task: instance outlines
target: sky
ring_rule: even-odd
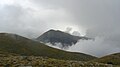
[[[119,32],[120,24],[120,0],[0,0],[0,32],[16,33],[17,34],[30,38],[34,38],[39,36],[43,33],[51,29],[66,31],[72,34],[72,33],[75,35],[79,35],[91,37],[95,38],[95,41],[80,41],[75,45],[71,46],[69,49],[69,51],[81,52],[97,56],[102,56],[113,53],[120,52],[120,30]]]

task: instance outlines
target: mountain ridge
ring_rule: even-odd
[[[64,48],[65,47],[72,46],[72,45],[77,43],[78,41],[82,39],[83,40],[87,40],[92,39],[87,37],[83,36],[85,37],[81,36],[77,36],[69,34],[70,33],[63,32],[59,30],[52,30],[54,29],[50,30],[44,33],[35,39],[37,40],[37,41],[45,43],[51,43],[52,45],[56,45],[56,43],[61,43],[62,47]]]

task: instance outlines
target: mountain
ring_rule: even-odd
[[[118,65],[120,66],[120,53],[117,53],[109,55],[96,59],[91,61],[103,63],[107,64]]]
[[[77,43],[78,41],[78,40],[82,39],[83,40],[87,40],[92,38],[83,37],[81,36],[82,37],[78,36],[70,35],[70,34],[57,30],[50,30],[44,33],[35,40],[45,43],[51,43],[52,45],[56,45],[56,43],[61,43],[62,47],[65,47],[72,46],[72,45]]]
[[[24,56],[32,56],[30,55],[36,56],[40,56],[54,58],[58,59],[71,60],[75,60],[86,61],[91,60],[96,58],[97,57],[93,57],[93,56],[81,53],[69,52],[53,48],[38,42],[32,40],[15,34],[4,33],[0,33],[0,50],[5,52],[18,54]]]

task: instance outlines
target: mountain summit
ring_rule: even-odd
[[[63,32],[58,30],[50,30],[44,33],[35,40],[45,43],[51,43],[52,45],[56,45],[56,43],[61,43],[62,47],[62,48],[70,46],[72,46],[72,45],[77,43],[79,41],[77,40],[83,39],[81,40],[86,40],[90,39],[90,38],[79,36],[75,36],[68,33]]]

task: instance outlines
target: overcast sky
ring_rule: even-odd
[[[98,56],[102,56],[108,54],[114,53],[116,52],[120,52],[120,30],[119,32],[120,26],[120,0],[0,0],[0,32],[6,32],[19,34],[27,37],[32,38],[36,37],[40,35],[46,31],[50,29],[53,29],[65,31],[65,30],[67,27],[72,28],[72,29],[71,33],[75,31],[81,32],[80,33],[81,35],[85,35],[87,36],[96,38],[96,40],[94,41],[81,41],[76,44],[76,46],[73,46],[69,49],[72,51],[82,52]],[[91,47],[88,46],[92,45],[91,46]]]

